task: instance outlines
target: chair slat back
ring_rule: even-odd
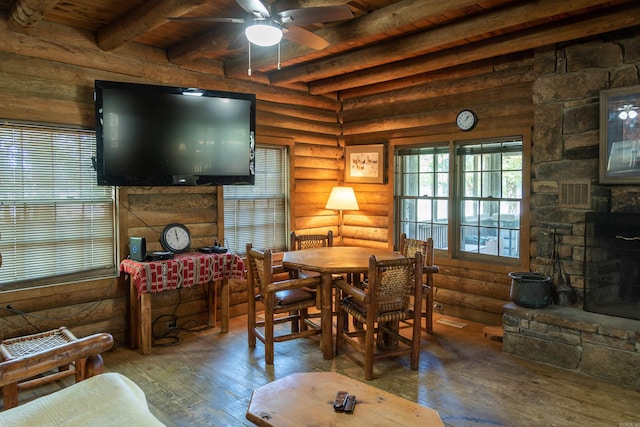
[[[420,252],[424,254],[425,250],[426,241],[421,240],[412,238],[408,238],[405,233],[402,233],[400,239],[400,247],[399,252],[406,257],[410,257],[414,256],[416,252]]]
[[[273,282],[272,263],[272,253],[270,249],[262,251],[253,248],[251,243],[248,243],[246,248],[247,260],[248,262],[247,279],[249,290],[255,293],[255,289],[258,288],[260,294],[265,294],[264,287]]]
[[[434,243],[432,238],[430,237],[426,240],[422,240],[410,238],[407,238],[405,233],[402,233],[400,240],[400,253],[406,257],[414,257],[417,252],[420,252],[423,256],[423,261],[425,266],[434,266]]]
[[[414,257],[409,257],[401,259],[389,260],[377,260],[375,256],[371,256],[369,262],[369,282],[368,286],[372,302],[377,311],[381,313],[392,311],[406,311],[410,309],[411,299],[410,297],[415,295],[416,281],[421,282],[422,270],[422,256],[421,252],[417,252]]]
[[[290,246],[291,250],[298,250],[321,247],[333,247],[333,236],[332,231],[328,231],[327,234],[317,234],[297,235],[294,231],[290,231]]]

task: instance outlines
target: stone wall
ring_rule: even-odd
[[[579,372],[631,387],[640,388],[640,321],[619,318],[593,313],[570,307],[551,306],[540,309],[527,309],[511,303],[504,306],[503,323],[503,350],[509,354]]]
[[[640,85],[640,30],[636,29],[538,50],[535,55],[534,69],[536,76],[533,86],[534,124],[532,139],[531,235],[531,270],[544,272],[552,276],[556,285],[561,278],[573,287],[577,299],[573,301],[579,306],[584,283],[583,270],[585,213],[589,211],[604,212],[640,212],[640,187],[632,185],[605,186],[598,184],[599,145],[599,94],[602,89]],[[588,197],[580,203],[561,204],[560,193],[568,185],[583,185],[589,189]],[[553,270],[552,253],[554,232],[557,236],[556,242],[562,278]]]
[[[640,85],[640,29],[630,31],[619,32],[537,50],[534,59],[534,81],[533,85],[534,125],[532,136],[531,229],[531,270],[549,274],[555,287],[565,284],[571,285],[573,299],[564,301],[566,306],[554,305],[539,309],[525,309],[511,302],[503,307],[503,351],[514,355],[591,375],[617,383],[640,388],[640,321],[586,312],[582,310],[585,216],[587,212],[640,212],[640,187],[636,185],[600,185],[599,180],[599,102],[601,90]],[[586,190],[579,199],[566,200],[561,197],[565,189],[580,188]],[[559,269],[553,261],[554,246],[559,260]]]

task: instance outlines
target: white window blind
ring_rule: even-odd
[[[224,226],[225,244],[229,249],[237,254],[244,255],[246,251],[246,243],[252,243],[254,248],[263,249],[268,248],[274,251],[285,251],[288,233],[288,183],[289,182],[287,147],[257,145],[255,163],[255,185],[237,186],[224,186]]]
[[[94,278],[115,273],[114,187],[98,187],[91,159],[95,152],[95,133],[91,131],[8,123],[1,123],[0,129],[0,251],[3,261],[0,271],[0,290]]]

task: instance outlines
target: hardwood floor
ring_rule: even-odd
[[[640,425],[640,391],[615,385],[576,373],[516,358],[501,352],[501,343],[485,338],[482,325],[462,320],[467,326],[462,329],[434,322],[435,336],[424,338],[419,372],[409,370],[408,356],[375,363],[375,378],[370,384],[437,410],[447,426],[613,426]],[[255,350],[247,347],[245,317],[231,319],[229,334],[219,334],[219,328],[197,332],[181,331],[182,342],[174,346],[154,347],[150,355],[145,356],[121,346],[104,354],[106,370],[120,372],[136,382],[145,392],[152,412],[168,426],[231,426],[252,425],[244,418],[253,389],[290,373],[312,371],[334,371],[363,381],[363,369],[343,354],[330,361],[323,360],[317,337],[276,344],[275,365],[264,365],[264,348],[259,342]]]

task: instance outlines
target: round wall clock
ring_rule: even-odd
[[[177,223],[166,225],[160,236],[160,242],[165,250],[175,253],[182,253],[186,252],[190,249],[191,241],[190,231],[188,229],[185,225]]]
[[[476,115],[473,111],[469,110],[463,110],[458,113],[456,120],[456,123],[460,130],[465,131],[469,131],[473,129],[477,125],[478,119]]]

